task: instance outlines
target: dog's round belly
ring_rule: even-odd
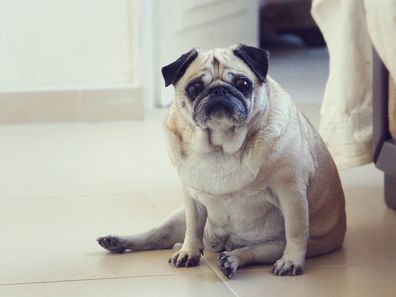
[[[246,201],[248,205],[233,205],[236,207],[225,208],[221,211],[218,209],[208,209],[208,217],[205,229],[205,234],[204,238],[206,247],[215,251],[232,250],[237,248],[284,239],[284,222],[283,217],[279,209],[267,202],[257,204]]]

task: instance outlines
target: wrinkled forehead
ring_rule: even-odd
[[[210,75],[213,80],[218,79],[223,79],[230,75],[230,73],[235,74],[240,74],[244,75],[253,80],[255,79],[254,75],[246,64],[233,53],[233,49],[231,48],[221,49],[223,48],[217,48],[211,50],[203,51],[199,51],[198,57],[196,59],[191,65],[189,71],[192,74],[188,79],[203,75],[207,76]]]

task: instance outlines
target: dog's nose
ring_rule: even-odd
[[[229,93],[228,89],[222,86],[217,86],[219,87],[216,87],[212,90],[212,94],[218,96],[225,96],[229,94]]]

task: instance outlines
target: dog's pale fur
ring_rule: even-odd
[[[138,236],[124,237],[111,236],[98,239],[101,245],[112,251],[170,248],[177,242],[183,242],[181,249],[171,257],[170,261],[175,267],[197,265],[204,247],[219,252],[218,266],[227,277],[233,277],[238,267],[254,263],[274,263],[273,273],[279,275],[302,274],[305,258],[324,254],[339,248],[342,244],[346,228],[345,205],[343,192],[336,167],[320,136],[308,121],[297,109],[286,92],[268,76],[265,83],[260,82],[250,68],[240,59],[233,54],[234,47],[227,49],[218,49],[199,53],[175,86],[176,99],[171,107],[165,126],[171,160],[178,171],[183,184],[185,206],[177,211],[161,226]],[[229,122],[218,119],[203,127],[192,120],[192,107],[185,95],[184,87],[195,77],[201,77],[209,83],[216,80],[229,81],[229,71],[241,73],[254,82],[254,89],[249,102],[249,115],[243,124],[231,127]]]

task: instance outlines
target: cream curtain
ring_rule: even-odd
[[[311,12],[322,32],[327,43],[330,57],[329,75],[322,104],[320,125],[319,129],[322,136],[340,169],[361,165],[372,161],[372,46],[374,46],[392,76],[396,78],[396,0],[313,0]]]

